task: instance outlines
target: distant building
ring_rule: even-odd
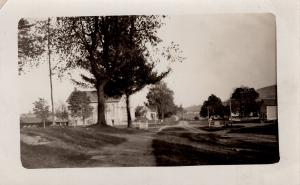
[[[155,108],[150,108],[146,106],[143,106],[140,112],[141,112],[142,115],[139,117],[144,118],[146,118],[148,120],[154,120],[154,121],[158,120],[158,116],[157,111]]]
[[[260,102],[260,116],[262,119],[271,120],[276,120],[278,119],[277,114],[277,101],[274,99],[261,99]]]
[[[277,120],[278,118],[278,114],[277,109],[278,111],[277,102],[277,85],[271,85],[273,86],[269,86],[255,90],[259,93],[259,97],[257,100],[260,106],[260,115],[261,119],[270,120]]]
[[[105,113],[106,123],[111,126],[126,126],[127,124],[126,100],[125,96],[124,96],[117,98],[113,98],[107,97],[105,101]],[[98,107],[98,100],[97,91],[85,91],[90,100],[90,104],[93,108],[92,114],[90,117],[86,118],[84,124],[82,119],[80,118],[69,117],[70,122],[69,126],[80,126],[96,124],[97,123],[97,119],[98,111],[97,113]],[[130,109],[132,118],[134,115],[131,108]],[[73,90],[76,91],[76,89]]]
[[[184,108],[185,109],[177,114],[177,115],[179,119],[188,120],[193,120],[200,119],[200,115],[201,105],[194,105],[196,106],[192,106]]]
[[[42,119],[36,117],[34,114],[29,113],[27,114],[21,114],[20,119],[20,126],[23,127],[43,127],[43,123]],[[70,122],[66,119],[62,119],[55,117],[54,118],[55,125],[52,125],[52,116],[49,116],[46,121],[45,124],[45,126],[68,126],[68,122]]]
[[[43,125],[42,121],[41,119],[36,117],[34,114],[29,113],[27,114],[21,114],[20,119],[20,126],[23,127],[42,127]]]

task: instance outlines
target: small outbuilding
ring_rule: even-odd
[[[278,119],[277,112],[277,100],[275,99],[261,99],[260,102],[260,115],[261,119],[269,121],[273,120],[277,120]]]

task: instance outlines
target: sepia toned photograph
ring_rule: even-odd
[[[279,162],[278,110],[276,60],[276,20],[274,15],[266,13],[238,14],[183,15],[146,15],[94,16],[21,18],[18,23],[18,77],[20,117],[20,156],[23,167],[30,169],[43,168],[122,167],[171,166],[270,164]]]

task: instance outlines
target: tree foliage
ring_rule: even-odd
[[[70,110],[72,118],[73,117],[77,117],[82,118],[84,124],[86,118],[87,118],[92,114],[93,108],[90,104],[90,100],[86,93],[87,92],[79,91],[76,90],[72,92],[68,100],[69,105],[68,108]]]
[[[125,94],[126,98],[126,103],[127,113],[128,127],[132,126],[131,125],[131,121],[130,108],[129,97],[133,94],[141,90],[147,85],[154,84],[158,82],[168,75],[171,70],[169,69],[166,71],[159,74],[158,72],[154,71],[155,66],[154,63],[148,63],[146,59],[140,54],[136,52],[136,55],[132,56],[128,59],[127,65],[124,65],[113,79],[107,84],[106,88],[106,92],[111,95]]]
[[[157,109],[159,118],[162,119],[176,113],[176,112],[178,109],[174,102],[174,96],[173,98],[174,92],[168,88],[165,82],[161,82],[157,84],[156,84],[151,87],[150,88],[148,93],[146,96],[146,97],[148,101],[146,104],[146,106],[150,107],[154,107]]]
[[[36,23],[32,24],[27,20],[23,18],[21,18],[18,23],[18,66],[19,74],[23,73],[24,67],[25,65],[35,66],[39,63],[36,61],[40,58],[45,51],[45,48],[43,44],[45,42],[45,38],[42,36],[34,32],[36,28]]]
[[[34,105],[33,111],[36,116],[36,117],[40,118],[43,122],[45,128],[45,123],[47,119],[50,114],[49,107],[46,100],[42,98],[39,98],[38,101],[36,101],[33,103]]]
[[[214,116],[218,116],[223,117],[225,114],[225,107],[224,107],[220,98],[213,94],[209,96],[207,100],[204,101],[200,111],[200,115],[201,117]]]
[[[232,104],[231,103],[232,112],[241,114],[239,115],[242,116],[248,116],[252,113],[253,114],[257,114],[259,110],[258,109],[258,104],[256,101],[256,100],[259,96],[259,95],[255,90],[254,88],[242,87],[240,87],[235,89],[231,96],[231,100]]]

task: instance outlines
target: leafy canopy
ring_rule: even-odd
[[[148,103],[147,101],[146,106],[151,107],[157,108],[159,118],[164,119],[165,116],[169,116],[177,111],[177,107],[174,102],[174,92],[170,89],[167,86],[165,82],[161,82],[157,84],[156,84],[151,87],[150,88],[148,93],[146,96]]]
[[[21,18],[18,23],[18,66],[19,74],[20,74],[25,71],[24,70],[24,66],[35,66],[39,64],[36,62],[42,55],[45,51],[44,42],[45,42],[45,38],[41,35],[34,32],[36,28],[36,23],[34,24],[29,23],[29,21],[23,18]]]
[[[224,107],[220,98],[213,94],[209,96],[207,100],[205,100],[201,108],[200,112],[200,116],[203,117],[207,117],[209,113],[209,116],[218,116],[223,117],[225,113],[225,107]]]
[[[34,105],[33,111],[36,116],[44,121],[47,119],[50,114],[49,107],[46,100],[42,98],[39,98],[38,101],[36,101],[33,103]]]
[[[90,104],[90,100],[86,93],[86,92],[76,90],[72,92],[68,100],[69,105],[68,108],[70,110],[72,118],[73,117],[80,117],[83,119],[87,118],[88,117],[92,114],[93,107]]]
[[[258,109],[258,104],[256,101],[256,100],[259,96],[259,95],[255,90],[254,88],[244,87],[240,87],[235,89],[231,96],[232,106],[232,111],[235,113],[240,113],[240,116],[248,116],[252,113],[256,115],[259,110]]]

